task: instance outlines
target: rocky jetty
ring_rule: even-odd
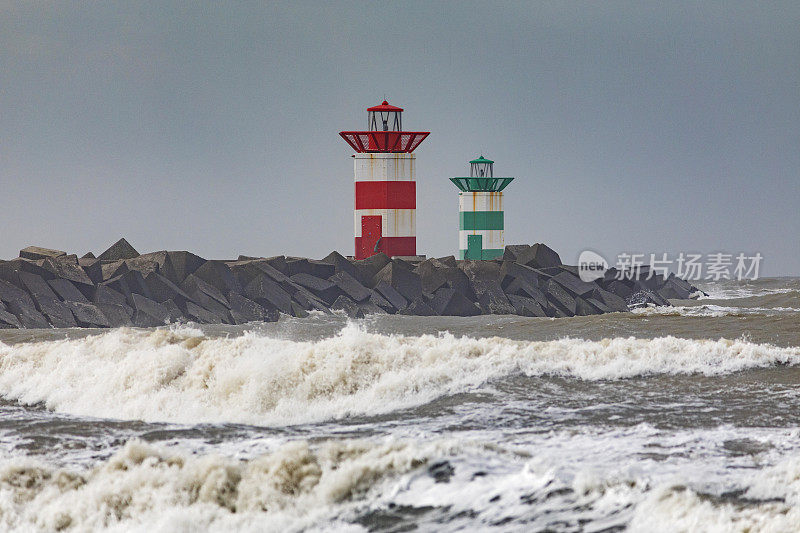
[[[687,299],[699,290],[671,274],[668,278],[645,270],[620,276],[613,268],[595,282],[581,281],[576,267],[562,264],[558,254],[543,244],[507,246],[502,259],[487,261],[456,260],[453,256],[411,262],[381,254],[362,260],[351,260],[334,251],[322,260],[282,256],[262,258],[240,256],[237,260],[207,260],[186,251],[163,251],[140,254],[123,238],[97,257],[90,253],[80,258],[62,251],[31,246],[20,251],[19,258],[0,262],[0,328],[92,327],[101,328],[125,326],[150,327],[171,323],[236,324],[277,320],[280,314],[302,317],[313,311],[328,313],[339,310],[354,318],[379,313],[431,316],[471,316],[485,314],[509,314],[534,317],[563,317],[628,311],[633,307],[651,304],[669,305],[668,299]]]

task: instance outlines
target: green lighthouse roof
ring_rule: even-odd
[[[479,158],[469,161],[470,164],[483,163],[487,163],[492,164],[495,162],[494,161],[486,159],[482,154]]]

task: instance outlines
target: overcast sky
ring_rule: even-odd
[[[468,3],[426,2],[292,3],[111,2],[63,3],[2,1],[0,11],[0,258],[11,258],[31,243],[79,253],[100,252],[123,235],[141,252],[185,248],[208,258],[286,254],[322,257],[333,249],[353,253],[353,153],[337,132],[365,127],[366,109],[384,99],[405,108],[403,126],[432,133],[417,151],[417,248],[433,257],[458,253],[457,190],[447,179],[468,172],[468,161],[481,153],[495,161],[495,175],[517,177],[506,190],[506,243],[546,242],[573,264],[581,250],[592,248],[612,260],[618,252],[760,252],[764,257],[762,275],[800,275],[800,2],[689,2]]]

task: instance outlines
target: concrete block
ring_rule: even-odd
[[[35,307],[29,297],[26,299],[19,299],[5,302],[8,310],[17,317],[23,328],[30,329],[41,329],[50,328],[51,326],[47,320]]]
[[[230,269],[224,261],[214,260],[207,261],[194,272],[194,276],[201,279],[225,294],[229,292],[235,292],[242,295],[243,290]]]
[[[228,297],[231,307],[231,316],[236,324],[242,324],[250,322],[270,322],[277,321],[279,316],[276,310],[269,312],[257,303],[249,299],[235,293],[231,292]]]
[[[0,280],[6,281],[16,286],[20,284],[18,275],[20,271],[20,262],[23,260],[18,260],[6,261],[0,260]]]
[[[309,314],[300,304],[293,300],[292,302],[293,316],[296,318],[308,318]]]
[[[201,257],[187,251],[167,251],[166,253],[176,278],[170,280],[179,285],[190,275],[192,274],[207,261]]]
[[[127,279],[122,275],[110,279],[102,283],[97,287],[106,287],[126,297],[126,303],[130,304],[131,300],[130,297],[133,291],[128,285]],[[97,293],[97,288],[94,292]]]
[[[511,304],[503,291],[500,281],[500,270],[501,266],[498,262],[490,261],[465,260],[459,266],[469,279],[479,305],[484,314],[516,314],[516,309]]]
[[[245,288],[244,295],[267,308],[274,308],[283,313],[292,315],[292,297],[280,285],[265,274],[256,278]]]
[[[94,305],[106,318],[110,327],[128,327],[133,326],[133,322],[131,318],[132,314],[132,308],[126,306],[109,303],[98,303]]]
[[[33,246],[22,249],[19,253],[19,257],[32,260],[36,260],[66,256],[66,252]]]
[[[77,327],[77,324],[69,307],[64,303],[56,299],[43,296],[35,297],[36,306],[39,311],[45,316],[50,324],[56,328],[68,328]]]
[[[196,291],[188,293],[191,297],[191,301],[218,316],[221,323],[234,323],[230,313],[229,307],[220,303],[218,300],[210,296],[206,293],[200,290],[196,290]],[[187,309],[183,309],[188,313],[188,300],[184,305]]]
[[[125,260],[124,262],[129,270],[139,271],[143,277],[147,275],[152,272],[160,273],[160,266],[150,253],[147,257],[143,255],[132,259]]]
[[[263,259],[256,259],[252,260],[245,260],[227,263],[237,280],[242,287],[246,287],[253,279],[260,275],[266,274],[279,283],[285,281],[288,277],[273,267]]]
[[[313,294],[328,304],[332,304],[343,292],[335,283],[312,275],[300,272],[290,277],[291,281],[307,289]]]
[[[599,300],[590,296],[589,298],[586,298],[586,302],[592,306],[596,309],[602,314],[613,312],[606,304]]]
[[[366,300],[357,304],[360,313],[364,316],[374,314],[387,314],[387,311],[382,308],[374,303],[368,300]]]
[[[127,295],[131,292],[121,293],[113,289],[107,285],[98,285],[96,288],[91,301],[96,304],[113,304],[123,306],[127,305]],[[128,287],[126,283],[124,287]]]
[[[363,285],[350,274],[344,270],[340,270],[330,277],[329,281],[333,283],[345,294],[356,302],[362,302],[370,298],[371,290]]]
[[[189,321],[187,317],[185,317],[183,312],[173,300],[169,299],[163,302],[158,302],[169,312],[169,323],[184,323]],[[185,308],[186,300],[183,303]]]
[[[286,264],[289,276],[292,277],[298,274],[304,274],[323,279],[327,279],[335,273],[335,267],[332,265],[322,261],[307,259],[298,259],[294,260],[287,260]]]
[[[21,301],[33,308],[34,304],[32,297],[24,290],[4,280],[0,280],[0,301],[9,304],[14,301]]]
[[[369,302],[373,303],[382,309],[387,313],[392,314],[396,313],[399,310],[395,307],[384,297],[375,289],[371,289],[370,292]],[[403,298],[399,294],[398,295],[399,298]]]
[[[168,323],[170,318],[169,311],[162,305],[155,301],[140,294],[132,294],[132,305],[134,309],[134,313],[133,322],[136,327],[154,327],[163,326]]]
[[[281,256],[276,256],[265,258],[265,262],[280,272],[288,277],[288,269],[285,255],[284,257],[282,254]]]
[[[690,285],[686,282],[675,277],[674,274],[670,274],[670,277],[666,280],[661,288],[657,291],[664,299],[689,299],[691,295]]]
[[[97,285],[103,281],[102,262],[96,259],[79,259],[79,265],[91,280],[93,284]]]
[[[118,260],[131,259],[139,256],[140,254],[130,245],[126,239],[122,238],[115,243],[100,255],[97,259],[104,260]]]
[[[120,260],[106,263],[100,262],[101,276],[101,283],[121,275],[129,271],[130,269],[125,261]]]
[[[409,305],[408,305],[397,314],[415,316],[436,316],[436,312],[425,300],[422,296],[410,301]]]
[[[275,322],[278,318],[278,311],[274,310],[268,311],[253,301],[232,291],[228,296],[228,300],[231,304],[231,315],[237,324],[242,324],[246,322]]]
[[[593,306],[588,301],[583,298],[579,296],[575,298],[576,305],[576,309],[575,316],[587,316],[592,315],[601,314],[601,311]]]
[[[608,291],[606,291],[598,287],[592,293],[591,297],[603,303],[608,308],[609,312],[626,312],[629,310],[627,305],[625,299]]]
[[[423,289],[420,277],[416,273],[411,271],[402,260],[394,259],[380,270],[373,279],[373,287],[382,281],[388,284],[403,296],[406,300],[411,301],[422,296]]]
[[[102,328],[112,327],[112,323],[98,307],[92,304],[77,302],[66,302],[64,305],[70,309],[80,327],[104,327]]]
[[[27,272],[41,276],[43,279],[47,280],[61,277],[57,275],[50,269],[43,268],[46,260],[36,260],[36,261],[24,259],[14,260],[19,271]]]
[[[606,283],[605,290],[624,299],[628,298],[632,295],[634,291],[631,283],[625,281],[617,280]]]
[[[592,293],[599,286],[592,282],[585,282],[571,273],[565,271],[554,276],[551,281],[558,283],[573,295],[577,296],[581,296]]]
[[[442,269],[442,273],[447,281],[446,282],[446,286],[455,290],[469,300],[473,302],[477,302],[477,295],[475,294],[470,281],[466,274],[460,269],[460,268],[446,267]]]
[[[535,300],[529,297],[512,294],[507,297],[514,307],[517,315],[532,317],[546,317],[547,314],[544,308]]]
[[[121,278],[125,280],[129,289],[130,289],[131,294],[139,294],[151,300],[154,299],[145,281],[143,276],[140,272],[132,270],[122,274]],[[129,304],[133,306],[132,302],[129,300]]]
[[[88,287],[92,287],[94,284],[83,269],[75,262],[68,261],[63,258],[56,258],[54,259],[45,259],[42,265],[42,268],[52,273],[54,278],[59,278],[66,279],[74,283],[80,289]]]
[[[505,289],[504,291],[509,299],[511,295],[520,296],[533,299],[544,309],[548,307],[548,302],[544,293],[538,288],[533,286],[523,279],[519,278],[515,278]]]
[[[435,293],[432,299],[430,300],[429,305],[438,315],[447,316],[475,316],[481,314],[480,309],[476,305],[454,289],[447,287],[441,287]]]
[[[370,282],[360,278],[361,272],[354,266],[352,262],[338,252],[334,251],[320,261],[334,266],[335,272],[345,272],[352,277],[362,284]]]
[[[657,306],[668,306],[670,305],[668,301],[656,293],[647,289],[643,285],[639,285],[639,289],[632,293],[626,300],[626,302],[631,309],[645,306],[649,304],[653,304]]]
[[[196,322],[202,324],[219,324],[223,323],[222,317],[210,311],[191,301],[186,303],[186,313],[187,317]]]
[[[45,280],[40,277],[40,276],[26,272],[20,272],[19,277],[20,281],[29,294],[36,300],[40,298],[46,298],[54,300],[58,300],[58,297]]]
[[[0,301],[0,329],[19,328],[23,327],[21,323],[17,317],[12,313],[8,311],[4,304]]]
[[[292,296],[293,303],[297,303],[304,311],[320,311],[326,314],[331,314],[331,312],[328,305],[306,289],[298,285],[296,290]]]
[[[567,316],[574,316],[576,311],[576,305],[575,298],[564,289],[562,285],[552,280],[548,280],[544,284],[542,288],[549,302],[555,307],[563,312]]]
[[[499,275],[501,285],[504,289],[516,279],[524,280],[528,284],[538,288],[541,279],[543,280],[547,278],[541,271],[523,264],[511,261],[503,261],[500,266]]]
[[[531,246],[531,254],[533,255],[533,259],[524,263],[535,268],[540,268],[555,267],[562,264],[562,262],[558,254],[550,248],[540,242]]]
[[[502,259],[506,261],[518,263],[524,265],[533,260],[535,256],[531,249],[531,245],[523,244],[521,245],[505,245],[504,252]]]
[[[153,300],[159,303],[163,303],[167,300],[171,300],[181,307],[190,298],[189,295],[167,278],[155,272],[150,272],[144,277],[144,281],[147,285]]]
[[[374,255],[362,260],[356,260],[352,262],[353,266],[358,270],[360,276],[353,276],[359,279],[364,280],[364,284],[374,289],[374,285],[373,281],[375,277],[391,260],[387,255],[381,252],[381,253]]]
[[[454,255],[442,257],[436,259],[444,266],[450,268],[457,268],[457,261]]]
[[[131,269],[140,270],[145,275],[151,271],[155,271],[176,285],[178,285],[186,278],[178,275],[172,262],[169,252],[165,251],[158,251],[146,254],[143,254],[137,258],[131,259],[126,261]],[[142,268],[134,268],[135,265],[142,265]]]
[[[381,281],[374,286],[374,290],[381,296],[387,300],[397,311],[401,310],[408,305],[408,300],[404,297],[390,285],[386,281]]]
[[[331,310],[342,310],[349,318],[364,318],[364,314],[359,307],[358,304],[346,295],[339,295],[331,306]]]
[[[433,293],[438,289],[445,286],[447,282],[441,263],[434,259],[429,259],[418,264],[414,271],[420,278],[422,285],[423,292]]]
[[[218,289],[192,274],[191,274],[181,283],[180,287],[186,294],[191,295],[196,291],[201,292],[220,303],[223,306],[227,308],[229,304],[225,295]]]

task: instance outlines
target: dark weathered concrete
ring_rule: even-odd
[[[128,259],[131,259],[139,256],[139,254],[130,244],[126,239],[122,238],[115,243],[101,254],[97,259],[105,261],[107,260],[112,261]]]
[[[397,313],[411,315],[473,316],[479,314],[513,314],[532,317],[564,317],[628,311],[632,307],[647,305],[669,305],[668,299],[692,298],[698,291],[691,284],[672,275],[666,278],[645,268],[637,272],[620,273],[612,269],[593,283],[580,280],[576,266],[561,264],[558,254],[543,244],[507,246],[502,259],[487,261],[458,261],[452,256],[422,260],[391,259],[381,254],[359,261],[351,260],[334,251],[322,260],[280,256],[262,258],[241,256],[235,261],[207,260],[185,251],[160,251],[140,255],[123,239],[96,259],[37,247],[22,249],[20,258],[0,262],[0,328],[158,326],[168,323],[187,322],[239,324],[277,320],[280,313],[301,318],[313,311],[328,313],[339,311],[355,318],[377,313]]]

